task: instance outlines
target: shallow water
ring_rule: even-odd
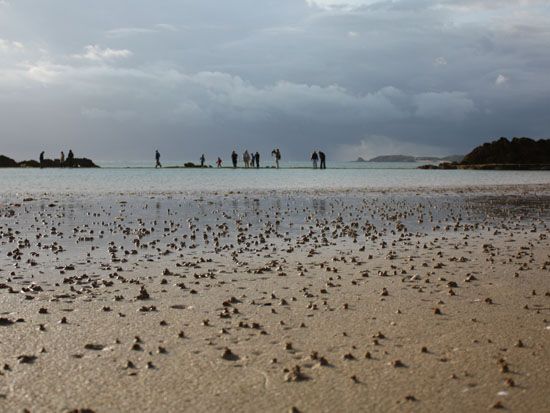
[[[99,265],[122,262],[112,261],[108,246],[115,245],[119,260],[131,259],[126,252],[136,248],[133,243],[137,237],[145,244],[154,242],[146,249],[144,244],[131,260],[157,261],[164,250],[175,254],[174,247],[186,244],[186,255],[214,252],[213,235],[218,232],[220,248],[235,245],[241,228],[245,228],[246,240],[238,241],[241,246],[253,244],[264,249],[267,254],[274,246],[285,249],[292,245],[302,245],[299,240],[329,245],[337,241],[340,246],[350,243],[373,246],[381,242],[370,238],[370,227],[377,235],[396,238],[407,232],[451,236],[456,225],[485,226],[505,226],[519,230],[530,230],[533,218],[548,222],[550,210],[549,196],[517,196],[507,197],[467,195],[429,195],[393,194],[388,196],[349,194],[344,199],[337,195],[279,195],[256,198],[236,195],[229,196],[215,195],[200,197],[172,196],[109,196],[65,198],[61,201],[37,200],[26,202],[14,209],[0,206],[0,243],[8,252],[17,247],[10,236],[16,229],[21,237],[40,247],[40,254],[32,256],[24,264],[42,265],[50,269],[70,264],[85,268],[93,264]],[[13,258],[3,254],[0,258],[0,267],[9,268],[14,262]],[[356,236],[342,233],[342,228],[352,228],[355,223],[357,231]],[[64,251],[53,253],[48,251],[52,245],[61,246]],[[220,225],[226,228],[226,235],[219,235]],[[262,233],[267,238],[261,241]],[[27,253],[28,248],[20,246]]]
[[[140,194],[155,193],[187,193],[225,191],[245,191],[296,190],[386,189],[431,188],[453,188],[473,186],[483,186],[489,188],[500,185],[550,184],[550,171],[483,171],[461,170],[419,170],[416,163],[349,163],[329,164],[329,169],[323,171],[310,169],[307,164],[300,163],[286,164],[279,170],[269,168],[255,169],[199,169],[171,168],[155,169],[138,163],[128,167],[112,167],[112,164],[104,163],[102,169],[0,169],[0,195],[6,196],[20,194],[101,194],[134,193]]]

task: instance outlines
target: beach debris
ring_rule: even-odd
[[[222,354],[222,359],[230,361],[235,361],[239,359],[239,357],[235,354],[232,351],[232,350],[227,347],[225,347]]]
[[[97,351],[103,350],[105,347],[104,345],[95,343],[87,343],[89,344],[85,344],[84,348],[88,350],[92,350]]]
[[[302,371],[299,365],[295,365],[290,369],[285,369],[286,372],[285,377],[285,381],[288,382],[297,382],[304,381],[309,379]]]
[[[145,286],[142,285],[139,293],[135,298],[137,299],[135,300],[146,300],[150,299],[150,296],[147,290],[146,290]]]
[[[32,364],[37,360],[37,356],[31,355],[21,355],[17,357],[17,359],[20,364]]]

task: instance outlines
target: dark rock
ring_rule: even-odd
[[[16,161],[3,155],[0,155],[0,167],[3,168],[9,168],[18,167],[18,165]]]
[[[185,169],[186,168],[210,168],[213,166],[203,165],[202,166],[200,165],[195,164],[192,162],[188,162],[184,164]]]
[[[104,346],[100,344],[93,343],[89,343],[84,346],[85,349],[89,350],[100,351],[104,349]]]
[[[503,137],[498,140],[481,145],[465,156],[461,164],[466,165],[499,164],[522,164],[526,165],[535,164],[545,164],[550,165],[550,139],[543,139],[536,141],[529,138],[513,138],[511,141]]]
[[[138,300],[146,300],[150,299],[150,296],[145,287],[146,286],[141,286],[140,292],[136,298]]]
[[[21,355],[17,357],[18,361],[22,364],[31,364],[35,362],[37,358],[36,356],[32,355]]]
[[[223,352],[221,357],[225,360],[231,361],[235,361],[239,359],[239,357],[230,350],[230,349],[226,347]]]
[[[44,159],[41,165],[40,161],[32,160],[26,160],[19,162],[5,156],[0,155],[0,167],[8,167],[41,168],[59,168],[63,167],[78,168],[98,168],[98,166],[91,160],[87,158],[75,158],[72,160],[68,160],[63,163],[58,159]]]
[[[419,167],[419,169],[463,169],[486,170],[550,170],[550,139],[542,139],[537,141],[529,138],[513,138],[511,141],[503,137],[496,141],[480,145],[467,155],[464,158],[461,162],[444,162],[438,165],[424,165]]]

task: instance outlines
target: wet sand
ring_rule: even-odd
[[[0,410],[41,412],[182,411],[271,411],[275,412],[394,411],[492,411],[539,412],[550,411],[550,187],[522,187],[509,188],[415,191],[240,194],[172,195],[13,197],[0,203]]]

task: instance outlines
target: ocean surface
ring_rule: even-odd
[[[329,163],[327,170],[312,170],[310,163],[282,163],[279,170],[271,168],[250,169],[214,168],[195,169],[189,168],[173,168],[177,163],[167,161],[162,169],[154,169],[151,162],[98,162],[100,169],[0,169],[0,195],[7,196],[30,194],[138,194],[249,191],[261,193],[266,191],[285,190],[409,189],[426,188],[495,187],[501,185],[550,184],[550,171],[484,171],[462,170],[418,170],[419,163],[359,163],[351,162]]]

